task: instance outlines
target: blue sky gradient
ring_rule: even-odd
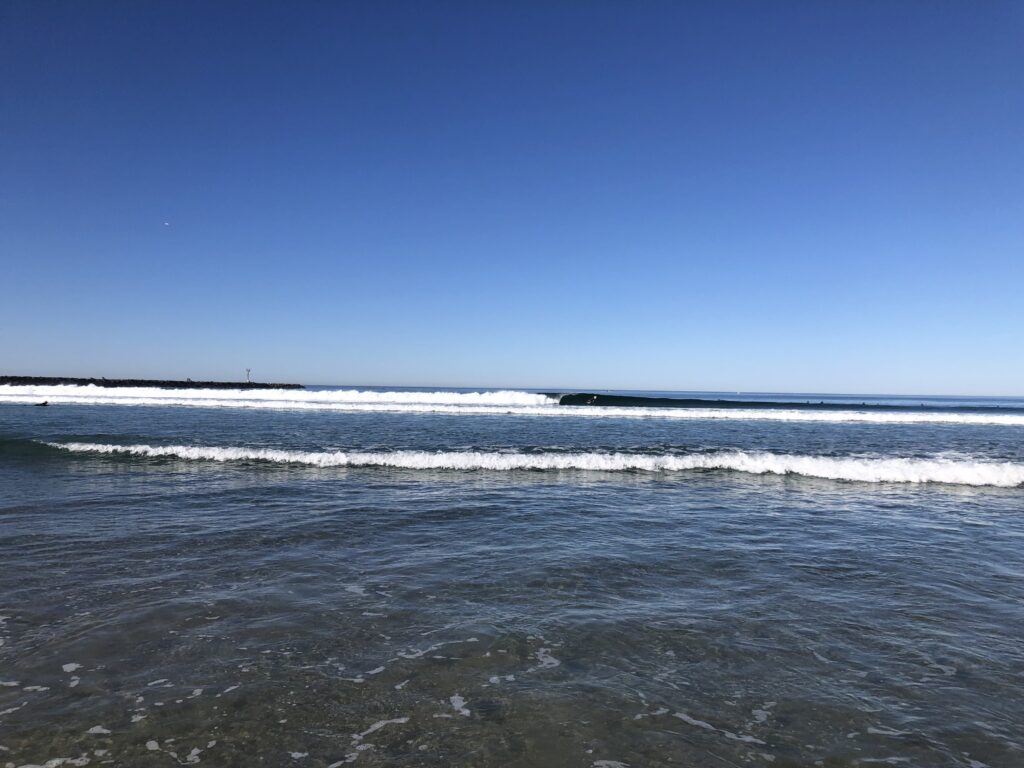
[[[214,378],[280,380],[350,384],[995,394],[1024,394],[1024,4],[1008,2],[402,3],[14,2],[0,4],[0,373]]]

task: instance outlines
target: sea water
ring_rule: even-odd
[[[0,765],[125,765],[746,766],[1024,766],[1024,403],[1018,400],[702,394],[706,407],[563,406],[553,392],[316,389],[264,391],[0,387]]]

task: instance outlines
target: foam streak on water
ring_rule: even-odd
[[[74,452],[215,461],[257,461],[327,467],[384,467],[417,470],[477,470],[500,471],[529,470],[570,470],[612,472],[633,471],[670,473],[699,470],[723,470],[754,474],[796,475],[834,480],[874,483],[938,483],[980,486],[1015,487],[1024,484],[1024,465],[1008,462],[997,462],[945,457],[921,458],[901,458],[866,456],[830,457],[729,450],[687,454],[649,454],[614,452],[544,452],[420,451],[400,450],[383,452],[361,451],[295,451],[244,447],[123,445],[73,442],[47,444],[60,449]]]

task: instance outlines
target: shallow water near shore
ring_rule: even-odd
[[[217,404],[73,402],[41,408],[0,401],[0,765],[133,765],[716,766],[1012,766],[1024,763],[1024,491],[1015,473],[1024,468],[1024,427],[945,404],[933,420],[803,418],[742,408],[729,415],[577,412],[520,395],[477,399],[389,397],[385,395],[295,407],[276,402],[244,407]]]

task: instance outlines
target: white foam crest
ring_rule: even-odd
[[[907,458],[872,456],[834,457],[731,450],[689,454],[660,454],[581,452],[543,452],[537,453],[461,451],[436,452],[401,450],[382,452],[343,451],[298,451],[241,447],[125,445],[71,442],[47,444],[67,451],[215,461],[261,461],[323,467],[379,467],[421,470],[478,470],[501,471],[525,470],[634,471],[658,473],[700,470],[723,470],[754,474],[797,475],[814,478],[872,483],[937,483],[979,486],[1014,487],[1024,485],[1024,464],[949,457]]]
[[[92,385],[20,386],[0,385],[0,403],[32,404],[44,401],[55,404],[200,407],[354,412],[429,413],[452,415],[504,415],[588,418],[655,418],[659,419],[895,424],[930,424],[996,426],[1024,426],[1024,414],[1004,413],[846,410],[824,411],[806,409],[744,408],[676,408],[581,406],[559,406],[556,399],[541,394],[518,391],[472,392],[424,392],[349,390],[180,390],[153,388],[105,388]]]
[[[285,407],[304,404],[328,407],[335,405],[408,405],[523,406],[552,404],[556,401],[546,395],[512,390],[464,392],[444,391],[385,391],[350,389],[171,389],[155,387],[102,387],[90,384],[85,386],[75,385],[0,385],[0,399],[15,402],[47,400],[54,402],[105,404],[180,404],[225,406],[231,403],[241,403],[251,407],[276,407],[283,403]]]

